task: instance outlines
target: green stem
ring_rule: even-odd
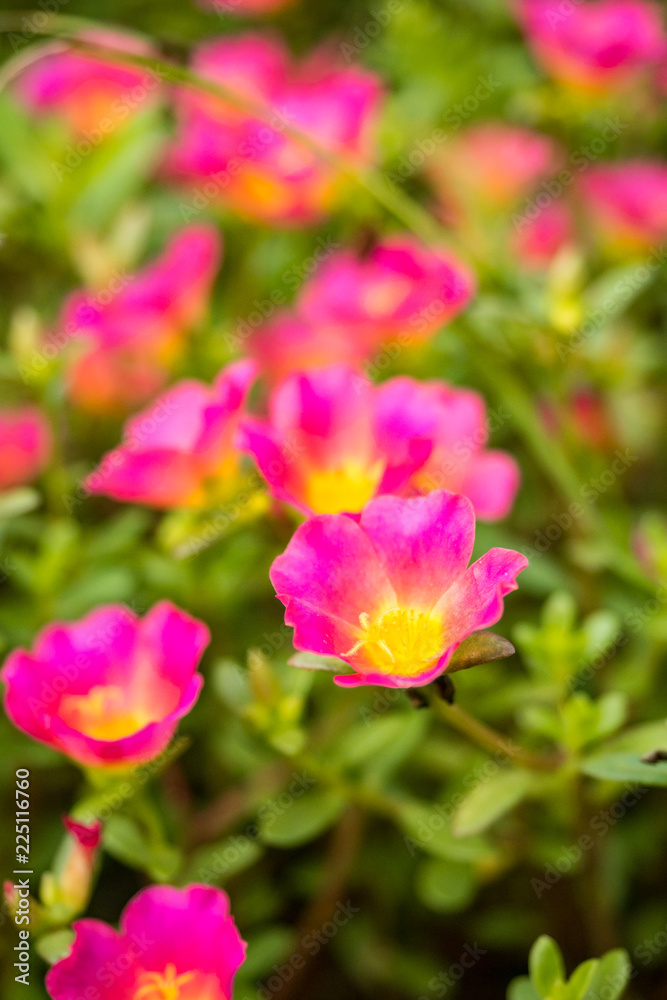
[[[279,111],[263,102],[243,95],[225,85],[202,76],[189,69],[158,58],[120,51],[82,40],[80,32],[94,30],[100,26],[97,22],[83,18],[54,15],[40,28],[33,28],[36,34],[59,39],[84,52],[115,62],[139,66],[151,71],[163,81],[210,94],[274,127]],[[382,174],[338,152],[325,148],[308,133],[281,118],[279,129],[295,141],[308,149],[368,193],[425,242],[443,244],[451,243],[450,234],[428,212],[397,188]],[[0,76],[0,90],[5,88],[32,62],[22,53],[8,62]],[[19,31],[27,14],[20,15],[10,12],[0,17],[0,32]]]
[[[495,754],[505,754],[516,764],[527,769],[545,772],[557,771],[565,761],[561,754],[537,755],[518,747],[495,730],[470,715],[458,705],[449,705],[435,693],[430,699],[430,706],[440,718],[483,749]]]

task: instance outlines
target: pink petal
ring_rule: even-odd
[[[477,517],[483,520],[493,521],[506,517],[511,510],[520,484],[520,473],[518,465],[514,458],[505,452],[489,450],[476,455],[467,470],[460,490],[471,500]]]
[[[130,943],[107,925],[97,920],[83,920],[73,924],[76,935],[70,954],[53,966],[46,976],[46,986],[52,1000],[82,1000],[87,994],[93,984],[97,1000],[132,1000],[136,971],[136,961],[135,952],[139,951],[138,947],[130,948]],[[115,974],[109,975],[109,969],[113,969]]]
[[[502,616],[504,608],[503,597],[517,588],[516,576],[529,565],[525,555],[509,549],[493,548],[478,560],[451,586],[436,609],[442,616],[450,652],[471,633],[495,624]]]
[[[229,899],[222,890],[208,886],[195,884],[182,889],[165,886],[153,886],[138,893],[126,907],[121,918],[121,928],[126,938],[149,938],[151,942],[141,957],[141,965],[144,970],[162,972],[169,963],[174,964],[178,975],[194,970],[218,977],[224,997],[231,997],[234,976],[245,959],[245,946],[230,914]]]
[[[469,561],[474,541],[475,525],[473,510],[469,500],[444,490],[437,490],[425,497],[406,499],[390,496],[379,497],[367,504],[361,515],[360,527],[368,536],[395,592],[399,607],[431,609],[464,571]]]
[[[286,607],[285,622],[295,627],[294,642],[295,648],[325,655],[343,656],[361,637],[359,615],[364,612],[372,616],[378,608],[395,605],[396,597],[382,568],[380,560],[364,532],[353,519],[344,515],[321,515],[310,520],[298,528],[284,553],[275,560],[271,568],[270,577],[279,598]]]

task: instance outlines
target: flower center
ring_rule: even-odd
[[[177,976],[175,966],[170,962],[163,973],[153,972],[144,972],[139,975],[136,989],[133,995],[133,1000],[178,1000],[181,996],[181,987],[191,982],[195,977],[195,972],[190,972]]]
[[[438,618],[426,612],[403,608],[393,608],[384,612],[371,621],[370,616],[364,612],[358,617],[365,636],[343,656],[351,656],[363,647],[368,658],[381,672],[399,676],[417,676],[437,660],[443,652],[444,638],[443,626]]]
[[[143,728],[152,720],[147,712],[138,708],[130,709],[127,703],[127,692],[115,685],[101,685],[92,688],[86,695],[67,695],[62,700],[59,713],[64,722],[72,728],[94,739],[107,740],[117,740],[130,735]]]
[[[307,478],[305,488],[305,501],[309,508],[317,514],[326,513],[340,513],[346,511],[359,512],[374,495],[381,478],[383,469],[381,463],[376,463],[372,466],[350,465],[335,469],[313,471]]]

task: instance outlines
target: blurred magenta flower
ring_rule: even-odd
[[[298,527],[285,552],[274,561],[270,574],[278,597],[286,608],[285,623],[294,627],[295,649],[344,659],[355,672],[335,677],[336,684],[348,687],[371,684],[400,688],[426,685],[445,671],[455,650],[469,634],[498,622],[503,612],[503,597],[517,587],[516,575],[527,566],[527,559],[518,552],[494,547],[468,568],[474,540],[475,518],[470,500],[441,489],[427,496],[409,499],[387,496],[373,499],[357,518],[344,514],[317,516]]]
[[[157,74],[145,68],[112,60],[106,60],[100,55],[90,55],[58,43],[45,47],[43,58],[28,67],[17,80],[16,88],[19,99],[34,112],[61,115],[74,133],[95,145],[133,115],[156,102],[160,95],[161,82]],[[81,41],[132,55],[151,56],[152,49],[137,37],[119,32],[105,31],[80,32]]]
[[[591,168],[578,179],[583,211],[600,239],[611,248],[626,251],[645,251],[653,247],[658,251],[667,234],[667,164],[651,160],[634,160],[602,164]]]
[[[646,72],[655,70],[667,52],[667,42],[659,6],[648,0],[590,0],[564,4],[561,0],[519,0],[519,16],[534,54],[546,71],[564,83],[592,91],[608,92],[623,88],[645,76]]]
[[[575,245],[577,241],[573,214],[569,206],[560,198],[551,201],[542,207],[537,207],[529,214],[524,214],[515,222],[515,226],[511,239],[511,247],[518,262],[526,269],[538,271],[548,267],[558,253],[566,247]]]
[[[273,495],[307,514],[360,511],[366,502],[379,493],[396,492],[405,486],[413,472],[424,463],[430,451],[430,441],[405,438],[398,460],[393,459],[398,450],[389,435],[380,437],[377,412],[379,390],[360,374],[344,366],[333,367],[291,376],[274,390],[269,401],[269,421],[247,418],[242,425],[242,446],[252,454]]]
[[[475,277],[469,267],[444,249],[430,249],[407,235],[387,238],[374,247],[366,257],[360,258],[350,251],[339,252],[323,262],[315,274],[301,289],[297,309],[301,316],[315,325],[346,328],[356,341],[374,348],[391,339],[400,338],[406,345],[426,339],[460,313],[471,302],[476,286]]]
[[[40,410],[33,406],[20,406],[0,409],[0,491],[32,482],[43,469],[49,461],[52,450],[52,434],[49,422]]]
[[[216,229],[206,225],[193,225],[183,229],[173,237],[160,257],[133,276],[111,282],[109,287],[95,292],[75,292],[65,303],[59,323],[59,335],[66,342],[71,341],[81,348],[69,365],[67,375],[67,394],[74,404],[91,413],[116,414],[127,412],[155,394],[167,381],[170,369],[182,349],[185,334],[205,317],[209,297],[221,257],[221,241]]]
[[[489,433],[489,422],[483,398],[475,391],[451,386],[441,381],[420,382],[402,375],[385,383],[377,389],[376,419],[379,443],[399,466],[408,467],[410,456],[416,453],[420,443],[429,443],[425,462],[414,470],[408,484],[410,491],[425,494],[443,488],[458,494],[463,494],[472,502],[477,518],[490,521],[505,517],[511,510],[520,482],[520,472],[515,459],[504,451],[486,449]]]
[[[561,152],[557,143],[550,137],[527,128],[494,121],[488,121],[472,125],[461,132],[434,155],[428,167],[428,171],[443,202],[446,212],[457,221],[465,217],[471,206],[476,212],[480,207],[495,210],[507,210],[520,199],[527,196],[536,185],[555,171],[561,160]]]
[[[343,364],[353,368],[360,368],[372,355],[371,345],[357,337],[354,327],[339,325],[330,326],[314,323],[288,310],[282,310],[268,321],[251,332],[247,338],[247,350],[256,361],[266,379],[273,383],[278,383],[290,375],[338,364]]]
[[[222,498],[232,495],[237,484],[240,458],[236,440],[239,422],[249,389],[255,377],[255,366],[252,361],[244,360],[230,364],[222,370],[212,386],[193,379],[183,380],[168,390],[142,412],[132,417],[126,425],[122,444],[105,456],[96,470],[87,477],[85,484],[90,493],[109,496],[119,500],[163,508],[212,506]]]
[[[380,81],[374,74],[351,66],[341,67],[327,47],[318,50],[300,64],[293,64],[283,42],[274,36],[250,33],[208,42],[197,51],[192,67],[201,75],[273,110],[271,122],[265,122],[213,96],[182,89],[177,96],[179,131],[165,167],[170,175],[198,185],[189,210],[193,218],[209,204],[220,202],[241,213],[272,224],[301,224],[321,219],[334,207],[348,182],[319,156],[284,132],[289,125],[303,131],[324,148],[362,166],[374,157],[374,135],[382,91]]]
[[[292,5],[296,0],[199,0],[200,5],[205,8],[209,8],[221,15],[236,14],[249,17],[272,13]]]
[[[46,986],[52,1000],[82,1000],[90,986],[94,984],[96,1000],[231,1000],[235,975],[245,960],[245,945],[230,914],[229,898],[222,890],[206,885],[191,884],[183,888],[160,885],[143,889],[127,905],[121,916],[119,932],[99,920],[87,919],[74,924],[75,938],[69,955],[54,965],[47,975]]]
[[[130,766],[149,761],[166,749],[177,727],[178,720],[189,712],[197,700],[203,681],[196,668],[209,639],[208,627],[166,601],[157,604],[141,619],[123,604],[99,607],[76,623],[53,623],[40,632],[31,651],[19,649],[10,654],[0,674],[5,684],[5,711],[17,728],[87,767]]]

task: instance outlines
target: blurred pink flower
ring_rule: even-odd
[[[583,211],[597,234],[607,245],[624,250],[644,251],[652,247],[658,248],[667,236],[667,164],[644,159],[603,164],[591,168],[578,179]]]
[[[430,441],[404,438],[398,461],[394,457],[398,451],[388,434],[381,439],[377,422],[378,388],[353,370],[343,366],[334,367],[291,376],[275,389],[269,400],[269,420],[246,419],[242,426],[242,446],[252,454],[273,495],[307,514],[359,511],[370,498],[380,493],[395,492],[404,487],[414,471],[423,464],[431,449]]]
[[[553,200],[529,215],[525,214],[521,217],[512,234],[511,245],[518,262],[525,268],[538,271],[549,266],[555,257],[563,248],[576,242],[575,226],[571,208],[561,200]]]
[[[52,449],[52,435],[50,426],[46,418],[38,408],[31,406],[21,406],[14,408],[0,409],[0,491],[31,482],[39,474],[49,461]]]
[[[5,711],[17,728],[87,767],[121,766],[126,767],[151,760],[165,750],[177,728],[178,720],[191,710],[198,697],[204,679],[196,672],[199,659],[210,638],[207,627],[167,601],[156,604],[142,620],[124,605],[106,605],[95,610],[76,623],[52,623],[40,632],[31,651],[19,649],[9,655],[0,675],[5,684]]]
[[[69,366],[67,377],[67,395],[78,406],[92,413],[111,414],[123,413],[148,399],[166,383],[170,368],[180,352],[185,334],[205,316],[209,296],[221,258],[221,240],[214,227],[199,225],[184,228],[173,237],[160,257],[134,276],[118,282],[119,287],[115,292],[111,287],[97,292],[75,292],[65,303],[59,325],[63,337],[76,343],[81,349]]]
[[[494,624],[502,617],[504,596],[517,588],[516,575],[528,565],[525,557],[516,551],[494,548],[468,568],[474,540],[475,522],[472,506],[466,498],[441,490],[411,500],[385,495],[369,502],[358,518],[344,514],[320,515],[299,526],[285,552],[274,561],[270,574],[278,597],[286,607],[285,622],[294,628],[295,649],[344,659],[355,672],[335,677],[337,684],[348,687],[370,684],[401,688],[427,684],[445,671],[455,650],[470,633]]]
[[[233,363],[223,369],[212,386],[193,379],[183,380],[168,390],[142,412],[132,417],[126,424],[123,443],[105,456],[96,470],[87,477],[85,484],[90,493],[110,496],[118,500],[161,508],[206,506],[233,494],[239,470],[239,456],[236,439],[238,425],[249,389],[255,377],[255,363],[246,360]]]
[[[513,457],[505,452],[485,448],[490,434],[484,399],[475,391],[450,386],[440,381],[419,382],[409,377],[397,377],[381,385],[377,391],[376,414],[378,441],[396,464],[408,463],[410,455],[415,454],[418,442],[428,443],[427,460],[413,471],[408,484],[410,491],[424,494],[443,488],[458,494],[463,494],[472,502],[477,518],[490,521],[505,517],[511,510],[520,482],[519,468]]]
[[[667,42],[659,6],[648,0],[588,0],[584,2],[563,4],[561,0],[520,0],[518,9],[520,19],[534,53],[547,72],[562,82],[589,90],[607,92],[622,88],[656,68],[667,52]]]
[[[206,885],[191,884],[183,888],[160,885],[143,889],[127,905],[121,917],[119,932],[99,920],[87,919],[74,924],[75,938],[69,955],[54,965],[47,975],[46,986],[52,1000],[81,1000],[90,984],[95,984],[95,1000],[231,1000],[235,975],[245,960],[245,947],[230,913],[229,899],[222,890]]]
[[[472,125],[461,132],[433,156],[429,165],[429,172],[446,208],[456,216],[480,205],[495,210],[509,208],[520,199],[527,196],[539,181],[547,177],[557,169],[561,159],[560,150],[555,140],[548,136],[523,127],[492,121]]]
[[[287,376],[300,372],[315,370],[338,364],[358,368],[373,355],[371,345],[356,336],[354,328],[346,326],[330,326],[313,323],[290,311],[284,310],[250,333],[247,340],[247,350],[254,357],[264,376],[272,383],[278,383]]]
[[[297,0],[199,0],[200,5],[205,8],[209,8],[221,15],[236,14],[249,17],[272,13],[292,5]]]
[[[16,86],[19,99],[34,112],[61,115],[75,134],[96,145],[124,121],[158,100],[161,83],[156,74],[145,68],[86,54],[57,44],[46,47],[44,57],[27,68],[19,77]],[[91,44],[134,55],[151,56],[151,48],[138,38],[120,32],[106,31],[81,32],[80,39]]]
[[[335,204],[347,183],[340,173],[304,145],[285,134],[287,125],[300,129],[327,150],[361,164],[373,157],[373,137],[381,96],[381,86],[377,76],[357,68],[339,66],[327,50],[321,49],[295,66],[282,42],[270,35],[251,33],[208,42],[197,51],[192,67],[201,75],[274,110],[269,123],[239,110],[223,100],[189,90],[180,91],[176,100],[180,129],[165,166],[171,176],[195,183],[201,182],[192,201],[192,216],[212,202],[223,202],[233,210],[272,224],[302,224],[324,217]]]
[[[323,262],[313,277],[302,286],[296,309],[302,317],[320,327],[340,327],[349,331],[354,340],[372,349],[391,339],[404,335],[407,343],[423,341],[449,322],[469,304],[475,292],[475,277],[469,267],[445,249],[432,249],[407,236],[389,237],[374,247],[365,258],[358,258],[350,250],[335,254]]]

